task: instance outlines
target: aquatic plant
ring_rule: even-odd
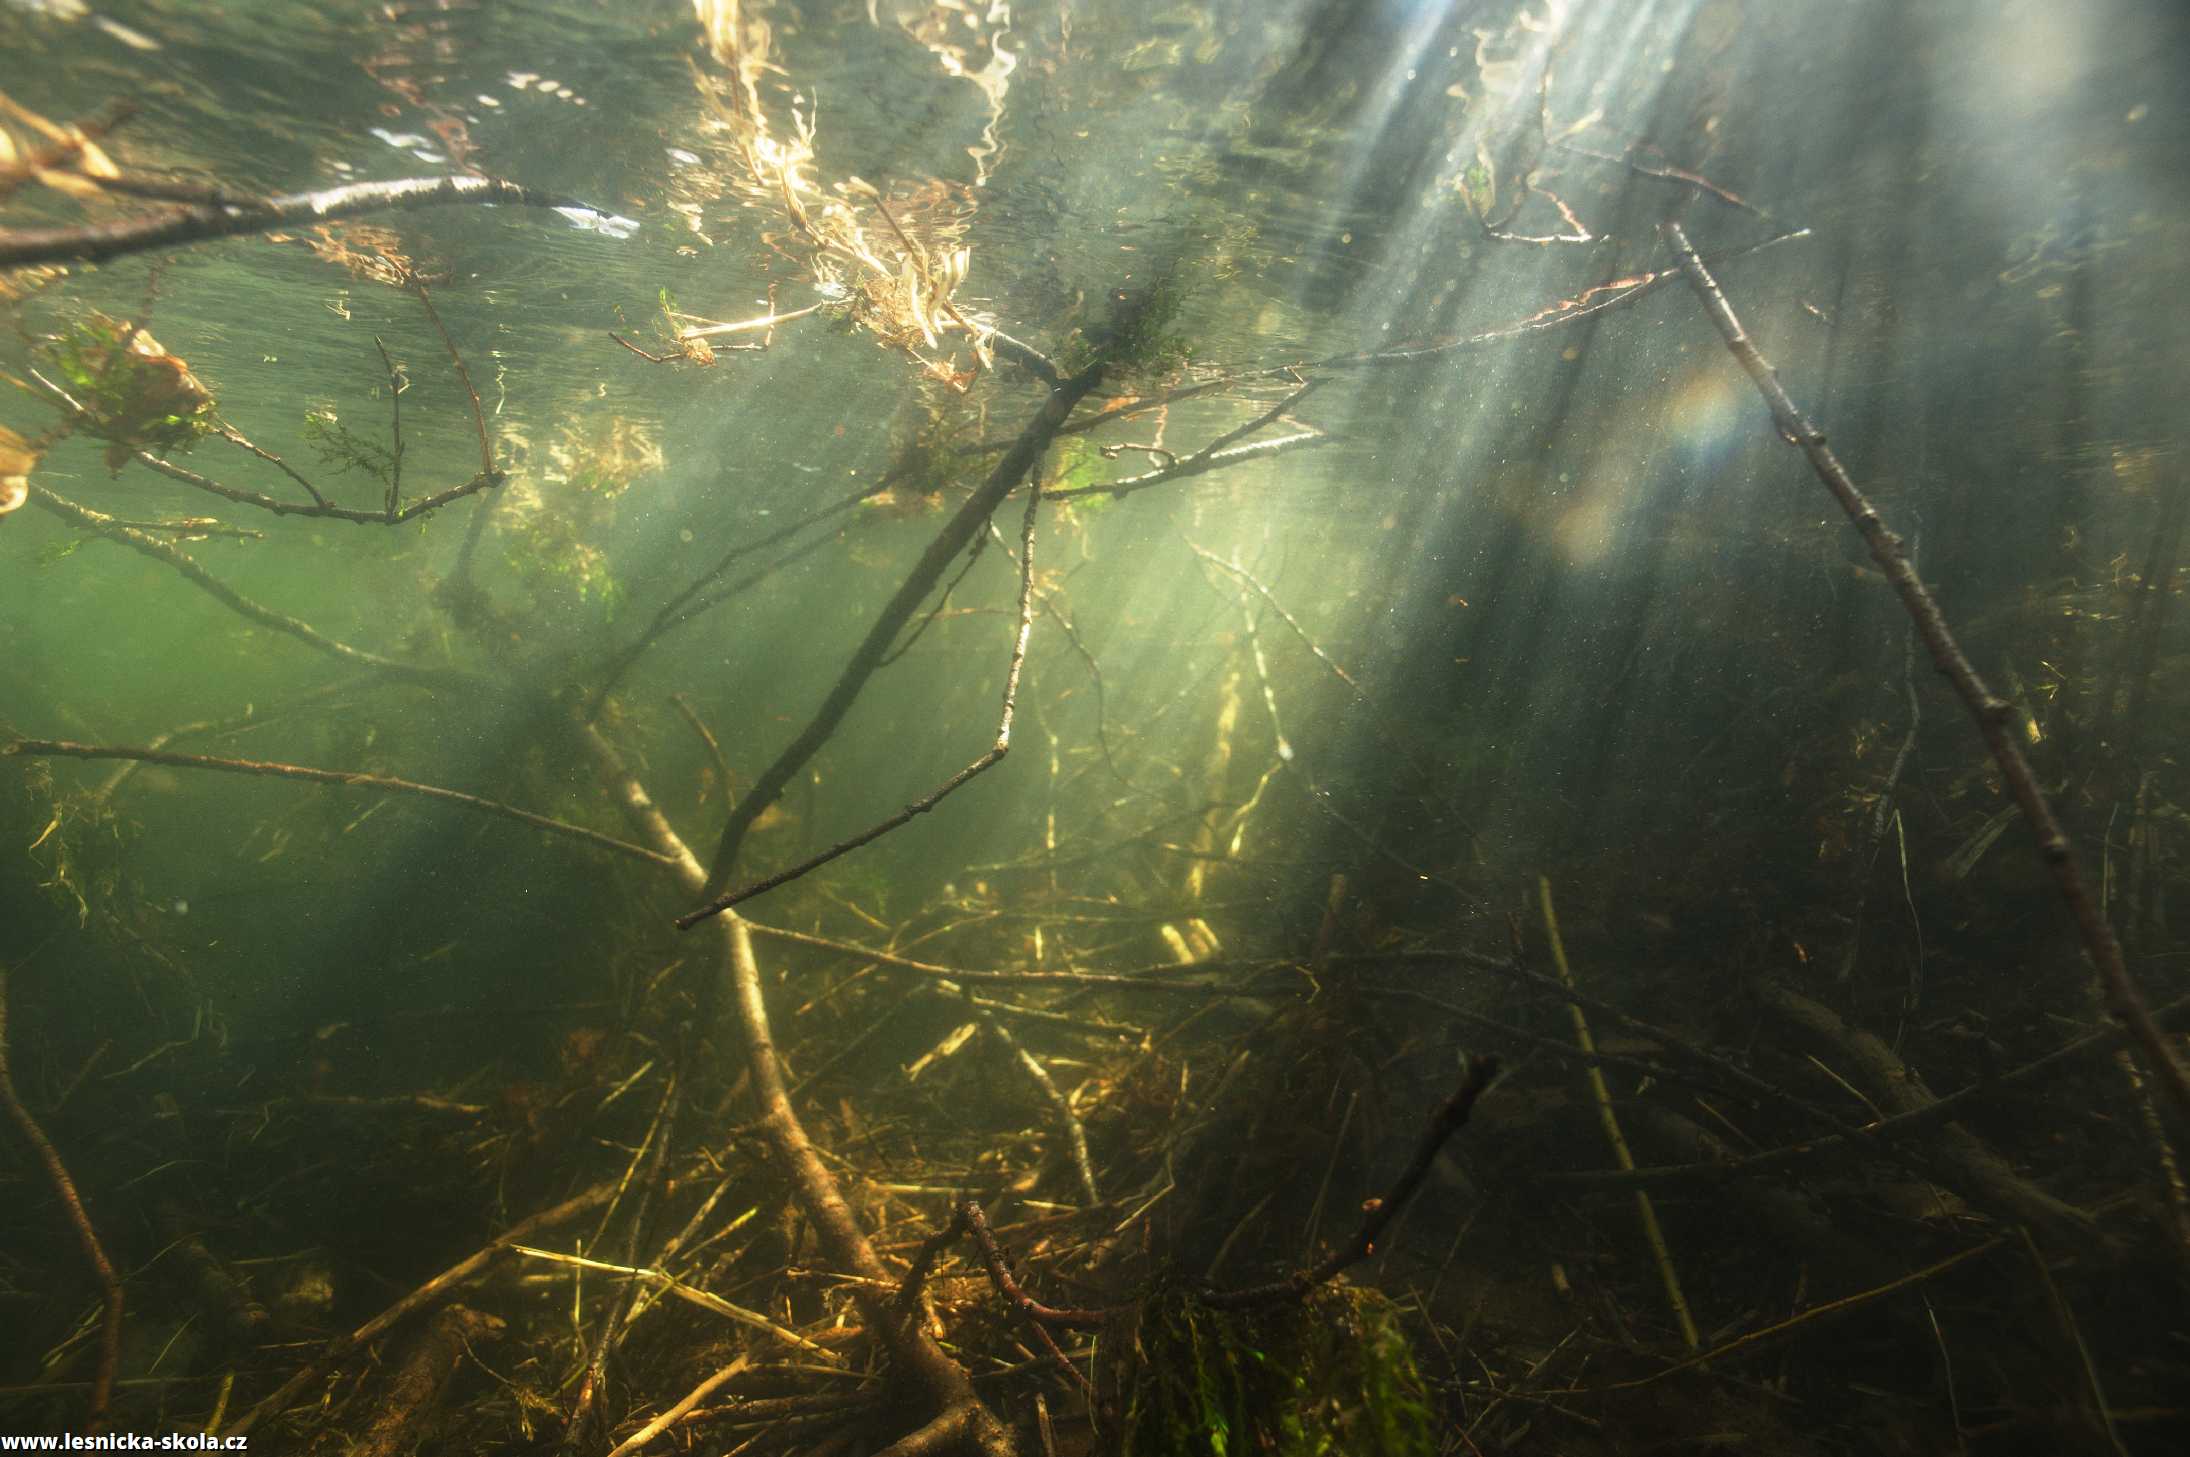
[[[216,426],[214,398],[183,360],[171,354],[140,326],[90,309],[67,325],[60,334],[41,342],[39,352],[82,408],[75,427],[109,443],[104,457],[110,470],[118,470],[137,451],[163,454],[186,451]]]
[[[1124,1403],[1120,1452],[1126,1457],[1428,1457],[1440,1451],[1437,1416],[1395,1305],[1376,1291],[1336,1281],[1302,1301],[1238,1311],[1215,1309],[1184,1284],[1166,1284],[1143,1299],[1126,1354],[1112,1356]]]
[[[595,608],[599,622],[613,621],[622,604],[626,589],[601,541],[614,522],[621,499],[640,481],[664,468],[663,450],[653,426],[623,417],[582,416],[566,420],[545,447],[534,447],[519,431],[504,430],[504,446],[525,463],[504,488],[499,527],[505,559],[519,580],[537,595],[564,593]]]
[[[1185,363],[1191,352],[1189,336],[1180,325],[1188,288],[1181,276],[1186,264],[1174,263],[1146,285],[1121,287],[1110,292],[1100,314],[1079,325],[1059,350],[1059,367],[1070,373],[1099,361],[1122,376],[1162,377]]]
[[[361,437],[346,426],[332,406],[321,406],[307,411],[303,417],[302,432],[314,448],[321,463],[341,470],[366,475],[385,488],[392,480],[397,460],[389,447]]]

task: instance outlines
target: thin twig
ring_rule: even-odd
[[[302,487],[312,499],[315,506],[325,511],[332,504],[314,484],[277,455],[261,447],[244,435],[228,421],[215,419],[214,429],[223,439],[274,466]],[[39,376],[40,383],[59,392],[50,382]],[[69,398],[66,402],[75,408],[76,402]],[[149,456],[150,452],[137,452],[140,457]]]
[[[1046,1067],[1020,1043],[998,1017],[979,1011],[979,1001],[969,992],[964,995],[968,1003],[975,1006],[983,1024],[1028,1075],[1055,1111],[1065,1134],[1073,1165],[1082,1192],[1091,1207],[1103,1202],[1093,1170],[1084,1128],[1069,1099],[1058,1086]]]
[[[1034,1299],[1016,1279],[978,1203],[967,1197],[956,1204],[958,1219],[972,1232],[994,1287],[1007,1302],[1037,1327],[1099,1328],[1133,1307],[1129,1304],[1096,1308],[1052,1307]]]
[[[1638,159],[1636,148],[1620,155],[1597,151],[1562,139],[1552,143],[1562,149],[1590,159],[1627,167],[1638,175],[1682,184],[1707,194],[1728,205],[1750,213],[1758,218],[1769,218],[1768,213],[1727,188],[1694,171],[1668,163],[1654,165]]]
[[[1873,1288],[1814,1306],[1774,1325],[1727,1342],[1648,1375],[1592,1388],[1574,1388],[1548,1393],[1554,1395],[1580,1395],[1633,1389],[1653,1384],[1681,1372],[1713,1364],[1789,1334],[1808,1324],[1852,1310],[1911,1286],[1920,1284],[2005,1245],[2011,1235],[1996,1235],[1944,1259]]]
[[[2127,970],[2118,940],[2085,885],[2077,855],[2010,730],[2014,707],[1985,686],[1949,629],[1937,604],[1911,567],[1902,539],[1888,528],[1827,443],[1825,433],[1797,407],[1770,364],[1747,335],[1721,288],[1678,224],[1668,222],[1663,231],[1714,324],[1767,403],[1781,437],[1804,452],[1819,479],[1847,513],[1908,612],[1936,667],[1950,681],[1985,741],[2017,805],[2037,837],[2040,852],[2096,966],[2109,1011],[2125,1027],[2168,1099],[2179,1124],[2190,1125],[2190,1074],[2153,1021],[2144,997]]]
[[[946,1226],[921,1242],[896,1296],[894,1310],[897,1321],[901,1324],[912,1322],[919,1316],[926,1281],[942,1251],[957,1240],[968,1228],[962,1211],[954,1204],[952,1219]]]
[[[433,304],[424,282],[414,274],[408,274],[405,279],[444,344],[455,372],[466,392],[480,449],[482,478],[498,475],[492,443],[485,420],[480,398],[456,343]]]
[[[1649,1190],[1638,1188],[1633,1192],[1639,1221],[1684,1342],[1692,1351],[1702,1344]],[[1619,1122],[1602,1068],[1592,1063],[1585,1072],[1606,1138],[1621,1171],[1631,1171],[1636,1165]],[[1576,982],[1560,934],[1549,877],[1538,877],[1547,940],[1562,983],[1572,990]],[[1567,1003],[1577,1046],[1586,1054],[1595,1054],[1595,1041],[1583,1009],[1571,1000]]]
[[[1442,1147],[1466,1124],[1476,1103],[1494,1081],[1502,1066],[1497,1058],[1481,1054],[1469,1059],[1458,1088],[1433,1114],[1410,1160],[1383,1195],[1364,1202],[1364,1218],[1349,1240],[1315,1265],[1299,1269],[1282,1280],[1236,1290],[1204,1293],[1203,1300],[1214,1308],[1235,1310],[1300,1301],[1348,1267],[1374,1254],[1379,1240],[1422,1185]]]
[[[1104,1323],[1111,1312],[1060,1310],[1045,1306],[1030,1297],[1014,1278],[977,1202],[965,1197],[957,1205],[958,1219],[972,1231],[993,1287],[1032,1330],[1052,1366],[1064,1373],[1085,1395],[1091,1415],[1099,1402],[1091,1383],[1065,1355],[1052,1334],[1051,1325],[1081,1326]]]
[[[748,923],[733,913],[718,918],[714,927],[722,937],[723,972],[745,1050],[753,1095],[760,1106],[762,1127],[825,1253],[842,1273],[852,1278],[851,1297],[898,1364],[925,1392],[938,1414],[931,1422],[885,1451],[926,1452],[931,1441],[965,1438],[979,1457],[1011,1457],[1011,1435],[981,1402],[964,1367],[917,1325],[903,1326],[892,1319],[892,1280],[792,1106],[771,1028]],[[597,728],[573,715],[573,729],[618,792],[625,812],[674,865],[677,879],[687,894],[700,894],[707,872]]]
[[[651,1420],[609,1452],[608,1457],[626,1457],[643,1447],[694,1410],[708,1395],[751,1365],[750,1355],[742,1355],[703,1380],[682,1398]]]
[[[759,1313],[737,1305],[710,1292],[691,1285],[661,1269],[618,1264],[522,1244],[510,1244],[509,1249],[520,1255],[576,1268],[615,1274],[652,1284],[693,1305],[770,1334],[789,1346],[833,1363],[842,1362],[842,1356]]]
[[[1600,283],[1518,320],[1463,337],[1442,339],[1326,359],[1301,369],[1395,366],[1423,362],[1460,349],[1522,337],[1572,324],[1631,304],[1680,277],[1682,269],[1673,267],[1626,275]],[[1719,263],[1747,257],[1779,245],[1809,237],[1812,229],[1804,227],[1712,255],[1710,262]]]
[[[850,942],[748,920],[752,934],[836,952],[858,960],[946,981],[1003,985],[1047,985],[1070,988],[1183,992],[1196,995],[1225,995],[1232,989],[1210,981],[1210,973],[1234,970],[1253,972],[1291,970],[1292,963],[1283,961],[1239,962],[1203,962],[1190,965],[1164,964],[1135,972],[1111,973],[1046,970],[1007,971],[973,970],[929,963]],[[1192,980],[1182,979],[1181,974],[1191,974]]]
[[[388,483],[385,507],[386,514],[391,521],[396,520],[400,499],[401,474],[404,449],[401,421],[401,396],[408,383],[390,357],[381,339],[376,334],[374,341],[387,374],[390,392],[392,445],[390,478]]]
[[[2047,1295],[2049,1302],[2077,1359],[2082,1376],[2094,1404],[2093,1414],[2104,1438],[2117,1457],[2128,1457],[2090,1349],[2071,1308],[2038,1247],[2029,1226],[2017,1226],[2017,1233]]]
[[[986,525],[992,513],[1033,468],[1077,403],[1099,383],[1103,366],[1099,362],[1054,389],[1014,445],[933,540],[870,629],[808,725],[749,788],[728,819],[709,869],[706,892],[714,898],[726,883],[748,828],[832,735],[863,690],[894,639],[948,567]],[[708,904],[677,919],[682,929],[729,908],[730,900],[712,898]]]
[[[665,866],[671,863],[660,853],[589,828],[545,817],[496,801],[442,787],[358,771],[331,770],[267,761],[213,757],[145,748],[23,738],[0,743],[0,756],[122,759],[167,766],[290,779],[419,796],[472,809],[576,839],[623,856]]]
[[[675,337],[680,342],[713,338],[734,333],[765,329],[771,331],[778,325],[812,314],[827,306],[825,302],[781,313],[772,311],[763,315],[728,323],[715,323],[684,328],[678,331]]]
[[[403,663],[328,637],[302,620],[275,612],[229,588],[177,547],[140,530],[120,525],[114,518],[65,498],[40,485],[30,486],[31,501],[76,526],[115,541],[170,566],[232,610],[260,624],[286,634],[327,655],[418,682],[444,687],[477,687],[479,680],[465,672]]]
[[[1009,751],[1018,690],[1031,631],[1034,530],[1041,493],[1038,483],[1029,493],[1023,528],[1023,558],[1017,629],[1008,665],[997,732],[990,749],[927,794],[879,822],[796,865],[719,898],[709,906],[680,917],[675,924],[682,930],[706,917],[775,889],[875,840],[935,808],[944,799],[1002,760]]]
[[[430,513],[459,499],[500,486],[506,477],[500,472],[477,475],[458,485],[415,500],[391,516],[383,509],[360,509],[333,505],[308,481],[278,457],[257,446],[225,422],[216,428],[222,437],[277,466],[313,495],[315,504],[306,505],[285,501],[259,492],[226,486],[144,449],[131,452],[131,459],[190,487],[276,515],[341,520],[359,524],[399,525]],[[77,415],[88,414],[87,409],[38,371],[29,371],[31,379]]]
[[[1690,1180],[1718,1181],[1764,1171],[1853,1144],[1866,1147],[1952,1117],[1973,1103],[2054,1072],[2078,1060],[2119,1047],[2129,1035],[2117,1024],[2074,1040],[2005,1073],[1983,1079],[1934,1101],[1843,1133],[1832,1133],[1777,1147],[1733,1162],[1692,1163],[1639,1168],[1628,1174],[1607,1171],[1555,1172],[1537,1175],[1543,1183],[1611,1188]],[[2190,1021],[2190,995],[2160,1006],[2153,1015],[2164,1025]]]
[[[730,766],[717,738],[693,706],[685,693],[671,694],[671,701],[705,747],[717,775],[717,780],[726,801],[734,799],[734,786]]]
[[[1311,654],[1359,698],[1365,692],[1359,682],[1318,644],[1264,583],[1244,568],[1215,554],[1189,540],[1185,543],[1198,557],[1238,579],[1256,592]]]
[[[190,540],[218,537],[241,540],[266,540],[267,533],[254,529],[227,525],[212,517],[185,516],[166,520],[113,518],[112,525],[151,532],[159,532]]]
[[[114,1383],[119,1354],[124,1295],[120,1281],[87,1214],[75,1184],[54,1145],[19,1096],[11,1072],[8,1030],[9,968],[0,963],[0,1101],[42,1165],[69,1222],[75,1232],[100,1291],[101,1309],[99,1353],[83,1432],[92,1436],[102,1429]]]
[[[1142,490],[1238,464],[1295,450],[1334,443],[1330,435],[1321,431],[1305,431],[1245,445],[1236,446],[1208,455],[1182,460],[1173,466],[1097,484],[1057,489],[1049,493],[1055,500],[1095,495],[1106,495],[1117,498]]]
[[[568,197],[484,176],[465,175],[350,184],[318,191],[193,205],[95,225],[0,230],[0,269],[67,261],[91,262],[196,241],[262,231],[299,222],[319,223],[370,212],[455,204],[501,204],[578,211],[605,218],[610,214]]]
[[[452,1288],[474,1276],[517,1243],[607,1202],[614,1190],[613,1183],[604,1182],[520,1222],[466,1258],[445,1269],[354,1330],[330,1342],[317,1357],[231,1424],[221,1435],[231,1437],[247,1434],[261,1419],[283,1408],[346,1355],[375,1339],[409,1315],[437,1301]]]
[[[683,610],[738,561],[856,507],[861,502],[894,484],[895,476],[887,474],[872,485],[867,486],[803,518],[767,534],[757,540],[732,548],[658,610],[645,629],[610,661],[586,706],[589,719],[598,713],[603,702],[647,648],[672,629],[687,622],[731,594],[729,590],[706,598],[688,612]],[[825,544],[830,538],[820,536],[814,545]]]
[[[1283,416],[1298,403],[1325,383],[1328,379],[1315,379],[1307,382],[1246,423],[1216,437],[1183,461],[1175,461],[1173,466],[1190,465],[1210,458]]]

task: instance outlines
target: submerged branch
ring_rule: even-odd
[[[1099,381],[1104,367],[1098,362],[1055,389],[1006,455],[940,531],[882,611],[808,725],[760,776],[733,810],[723,832],[706,879],[705,893],[715,897],[726,883],[746,831],[831,736],[854,704],[900,631],[954,559],[973,541],[1003,500],[1033,468],[1075,406]],[[711,900],[709,904],[677,920],[682,929],[728,908],[729,900]]]
[[[1255,961],[1208,961],[1186,964],[1166,963],[1132,973],[1024,970],[1020,971],[971,970],[929,963],[853,943],[757,922],[747,922],[753,934],[835,952],[882,967],[898,969],[949,982],[976,984],[1053,986],[1063,988],[1149,991],[1213,996],[1252,995],[1207,980],[1211,972],[1238,970],[1253,973],[1291,969],[1293,963],[1279,960]],[[1189,973],[1193,980],[1179,979]]]
[[[582,841],[623,856],[665,866],[673,863],[660,853],[595,830],[542,816],[502,803],[450,789],[392,777],[356,771],[331,770],[273,762],[198,755],[137,747],[98,745],[26,738],[0,744],[0,757],[65,757],[89,760],[120,759],[180,768],[194,768],[408,794],[459,805]]]
[[[2086,886],[2076,852],[2009,728],[2015,711],[1979,678],[1930,594],[1912,568],[1902,538],[1890,530],[1827,443],[1825,433],[1800,410],[1743,327],[1718,284],[1678,223],[1667,223],[1664,233],[1715,326],[1766,402],[1782,438],[1804,452],[1820,481],[1842,506],[1903,603],[1937,669],[1949,680],[1985,741],[2021,813],[2038,838],[2040,852],[2094,962],[2110,1013],[2123,1025],[2166,1096],[2179,1125],[2190,1126],[2190,1073],[2157,1027],[2141,991],[2128,972],[2118,939]]]
[[[297,471],[279,456],[259,446],[225,419],[215,419],[215,432],[235,446],[273,465],[300,485],[312,499],[314,507],[329,508],[332,504],[314,483]],[[33,376],[42,385],[60,397],[73,408],[81,408],[58,387],[33,371]],[[161,458],[148,452],[138,452],[138,458],[149,463],[164,463]]]
[[[222,438],[278,467],[314,497],[312,505],[290,502],[258,492],[224,485],[190,470],[148,450],[133,450],[129,457],[151,469],[198,490],[277,515],[332,519],[372,525],[400,525],[475,493],[500,486],[506,478],[505,472],[493,471],[474,476],[456,486],[417,499],[395,510],[347,508],[330,503],[311,483],[276,456],[260,448],[231,426],[222,425],[215,430]],[[66,391],[33,370],[30,377],[74,415],[87,418],[90,412]]]
[[[1184,401],[1220,393],[1254,380],[1281,380],[1297,386],[1316,371],[1402,365],[1433,361],[1464,349],[1521,338],[1576,323],[1632,304],[1681,276],[1678,266],[1613,277],[1518,319],[1472,333],[1317,359],[1221,371],[1217,376],[1138,395],[1069,422],[1059,434],[1077,434]],[[1810,235],[1809,228],[1780,233],[1761,241],[1711,254],[1710,263],[1739,259]],[[1052,492],[1056,496],[1101,492],[1110,487],[1099,486]],[[976,449],[992,454],[1007,447],[994,441]]]
[[[732,548],[658,610],[645,629],[609,662],[585,709],[589,719],[598,713],[605,699],[619,684],[637,660],[655,641],[731,595],[734,587],[701,598],[701,594],[736,562],[785,540],[812,526],[855,508],[861,502],[894,484],[895,476],[885,475],[881,480],[749,543]],[[822,537],[802,552],[826,543]]]
[[[203,203],[104,223],[81,226],[0,230],[0,268],[69,261],[91,262],[203,240],[256,232],[296,223],[320,223],[363,213],[457,204],[502,204],[560,210],[606,220],[611,214],[573,198],[479,175],[357,183],[311,192]]]
[[[35,484],[30,488],[32,502],[77,527],[117,542],[172,567],[235,612],[262,625],[288,635],[329,656],[425,684],[443,687],[476,687],[479,681],[469,673],[400,662],[331,638],[297,618],[278,613],[232,590],[177,547]]]
[[[1469,1060],[1458,1088],[1431,1116],[1411,1159],[1382,1196],[1364,1202],[1364,1218],[1350,1239],[1315,1265],[1297,1270],[1281,1281],[1225,1292],[1210,1292],[1203,1297],[1208,1304],[1221,1309],[1243,1309],[1300,1300],[1350,1266],[1374,1254],[1377,1241],[1424,1182],[1441,1148],[1468,1120],[1477,1101],[1495,1080],[1502,1066],[1494,1056],[1477,1056]]]
[[[1010,1433],[980,1401],[968,1372],[918,1323],[894,1319],[895,1284],[791,1104],[766,1007],[749,924],[734,913],[718,917],[713,927],[722,937],[723,975],[734,1004],[754,1096],[762,1111],[762,1127],[824,1251],[839,1271],[853,1279],[851,1298],[898,1365],[924,1390],[937,1411],[933,1420],[889,1450],[928,1450],[919,1442],[938,1432],[968,1439],[981,1457],[1011,1457]],[[617,790],[626,812],[674,865],[674,872],[688,895],[700,893],[707,873],[603,735],[589,723],[575,722],[578,735]]]
[[[477,390],[455,341],[434,305],[423,281],[413,274],[406,276],[406,284],[418,301],[448,353],[455,373],[466,393],[481,457],[481,478],[494,478],[502,474],[497,468],[494,449]],[[396,461],[398,473],[400,469],[400,449]]]
[[[1143,489],[1198,475],[1253,459],[1334,442],[1333,437],[1323,431],[1306,431],[1189,458],[1156,470],[1099,484],[1055,490],[1049,494],[1058,499],[1097,495],[1121,497]]]
[[[192,488],[277,515],[339,520],[371,525],[401,525],[464,498],[500,486],[506,478],[502,472],[476,475],[457,485],[390,509],[373,510],[343,507],[331,503],[302,505],[248,490],[227,486],[144,450],[132,454],[141,463]]]
[[[354,1330],[329,1342],[320,1354],[279,1387],[222,1430],[221,1435],[233,1438],[249,1433],[264,1417],[279,1412],[331,1369],[338,1360],[374,1340],[413,1313],[432,1304],[522,1242],[542,1231],[608,1202],[616,1190],[614,1181],[599,1183],[565,1201],[517,1223],[473,1254],[445,1269]]]
[[[100,1290],[101,1311],[98,1359],[84,1431],[89,1436],[102,1428],[118,1365],[124,1298],[122,1285],[85,1210],[75,1184],[59,1154],[37,1120],[21,1100],[14,1083],[9,1056],[8,1019],[9,976],[7,967],[0,963],[0,1103],[36,1155],[78,1239]]]
[[[1532,1177],[1549,1185],[1599,1189],[1638,1187],[1648,1183],[1713,1182],[1767,1171],[1867,1141],[1882,1144],[1907,1132],[1950,1119],[1970,1105],[2102,1053],[2118,1049],[2128,1035],[2117,1023],[2069,1042],[2022,1065],[1844,1133],[1829,1133],[1782,1145],[1729,1162],[1705,1162],[1642,1167],[1628,1173],[1602,1170],[1541,1172]],[[2156,1008],[2154,1016],[2164,1026],[2190,1025],[2190,995]]]
[[[686,929],[692,921],[773,890],[873,841],[935,808],[941,801],[1002,760],[1009,751],[1018,690],[1032,627],[1033,545],[1041,491],[1038,481],[1030,492],[1022,530],[1022,567],[1016,632],[1008,665],[997,733],[990,749],[924,796],[894,814],[797,865],[728,894],[710,908],[678,919],[679,929]]]
[[[1523,337],[1594,317],[1635,302],[1680,277],[1681,267],[1645,271],[1608,280],[1553,304],[1525,318],[1470,335],[1323,359],[1310,368],[1372,367],[1415,363],[1438,358],[1460,349]],[[1721,263],[1749,256],[1782,244],[1811,236],[1807,227],[1784,232],[1754,243],[1713,254],[1708,262]]]
[[[1055,1112],[1064,1135],[1080,1190],[1091,1208],[1103,1203],[1091,1160],[1085,1129],[1070,1100],[1041,1061],[1018,1041],[1001,1019],[983,1008],[983,1000],[966,991],[963,998],[974,1009],[984,1028],[1020,1066]]]
[[[376,334],[374,341],[388,379],[391,409],[391,436],[390,469],[384,508],[386,516],[393,518],[399,507],[404,444],[401,425],[401,396],[407,386],[407,380],[389,355],[383,341]]]

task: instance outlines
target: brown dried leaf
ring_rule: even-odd
[[[26,504],[28,493],[28,475],[38,462],[39,456],[19,433],[0,425],[0,516],[5,516]]]

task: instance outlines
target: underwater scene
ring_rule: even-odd
[[[699,1457],[1529,1457],[2178,1454],[2190,1440],[2190,8],[2158,0],[0,0],[0,1449]]]

